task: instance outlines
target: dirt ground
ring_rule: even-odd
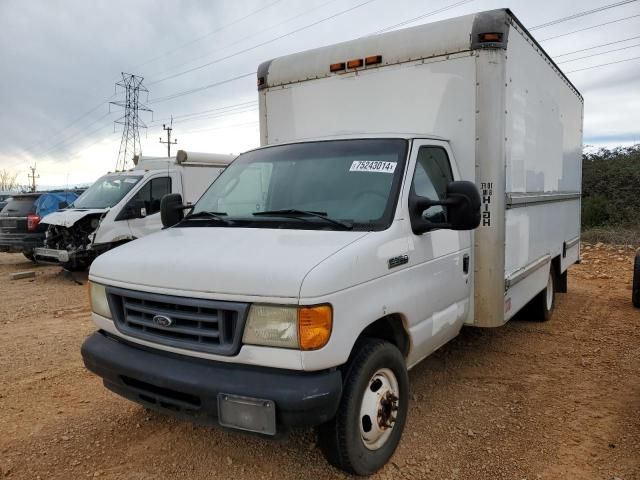
[[[406,430],[393,460],[373,478],[473,479],[640,479],[640,312],[630,305],[633,248],[585,245],[583,249],[584,262],[570,269],[568,294],[560,294],[552,321],[538,324],[521,317],[496,330],[464,329],[460,336],[410,372],[412,396]],[[100,380],[84,369],[79,351],[82,340],[94,329],[89,318],[86,287],[64,277],[56,267],[34,267],[18,254],[0,254],[0,479],[51,479],[99,478],[112,479],[219,478],[252,479],[347,478],[324,462],[312,431],[296,432],[284,440],[272,441],[178,421],[143,409],[105,390]],[[36,278],[9,281],[9,272],[35,270]]]

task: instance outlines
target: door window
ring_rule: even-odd
[[[446,188],[449,182],[453,181],[453,177],[447,153],[443,148],[437,147],[420,147],[418,153],[412,187],[416,195],[428,198],[434,200],[444,200],[446,196]],[[427,220],[433,223],[446,223],[446,212],[443,206],[432,206],[423,212],[423,217]]]
[[[132,200],[133,202],[138,201],[142,201],[146,210],[147,215],[151,215],[160,211],[160,202],[163,196],[171,192],[171,177],[157,177],[147,182],[135,195]]]

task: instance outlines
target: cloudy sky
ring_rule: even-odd
[[[0,91],[0,168],[18,171],[20,183],[27,183],[27,167],[37,161],[41,185],[69,185],[90,182],[115,166],[122,128],[112,122],[122,114],[117,107],[109,109],[108,102],[123,97],[113,86],[123,71],[142,75],[150,93],[143,99],[154,112],[141,114],[149,129],[140,131],[144,155],[165,155],[166,147],[158,143],[163,123],[173,115],[178,147],[193,151],[240,152],[258,145],[257,95],[253,73],[260,62],[274,57],[363,36],[396,25],[411,26],[489,9],[510,7],[528,28],[622,1],[618,0],[542,0],[534,2],[523,0],[113,0],[1,0],[0,9],[0,62],[3,82]],[[585,145],[614,146],[640,142],[640,1],[634,1],[531,31],[568,75],[585,97]]]

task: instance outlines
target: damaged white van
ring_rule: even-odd
[[[185,217],[181,195],[164,196],[160,212],[167,229],[100,256],[90,269],[92,317],[98,329],[81,347],[86,368],[103,378],[106,387],[133,401],[174,415],[271,436],[295,426],[318,426],[319,445],[332,465],[363,476],[375,472],[389,460],[401,438],[409,405],[408,370],[457,335],[464,324],[497,328],[530,302],[541,321],[551,317],[557,293],[566,291],[567,268],[579,259],[582,97],[509,10],[494,10],[352,41],[268,61],[258,68],[261,147],[240,155],[218,178]]]
[[[170,193],[180,193],[188,203],[195,202],[210,184],[236,156],[230,155],[189,152],[180,149],[174,158],[152,157],[134,157],[135,168],[127,171],[109,173],[100,178],[66,209],[50,214],[42,219],[41,223],[48,224],[44,246],[33,250],[36,262],[59,264],[69,270],[85,270],[97,255],[117,246],[161,229],[160,213],[160,202],[163,196]]]

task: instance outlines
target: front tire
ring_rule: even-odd
[[[408,376],[405,361],[398,348],[386,341],[375,339],[366,339],[358,343],[345,371],[342,399],[335,418],[318,428],[319,445],[328,461],[333,465],[349,473],[360,475],[371,475],[384,466],[392,456],[401,438],[407,416],[409,391]]]
[[[636,254],[634,264],[633,282],[632,291],[632,301],[635,308],[640,308],[640,249]]]

